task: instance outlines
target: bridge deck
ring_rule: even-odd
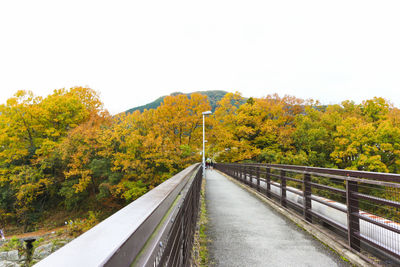
[[[208,236],[212,241],[209,247],[211,265],[216,266],[342,266],[350,266],[337,255],[292,223],[277,213],[265,203],[232,182],[216,171],[206,170],[206,198],[209,220]]]

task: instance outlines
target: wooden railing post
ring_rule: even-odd
[[[348,236],[348,240],[349,246],[357,251],[360,251],[360,238],[358,237],[360,234],[360,221],[358,216],[359,212],[359,202],[357,197],[354,193],[358,193],[358,186],[357,182],[353,181],[346,180],[346,194],[347,204]]]
[[[306,221],[311,222],[312,222],[311,207],[311,183],[310,185],[311,179],[311,175],[307,173],[305,173],[303,179],[303,214]]]
[[[257,186],[257,191],[260,191],[260,166],[257,166],[256,169]]]
[[[271,198],[271,187],[270,172],[270,168],[266,168],[266,180],[267,184],[266,191],[266,196],[269,198]]]
[[[286,180],[285,175],[286,177],[286,171],[282,170],[281,170],[280,174],[281,182],[281,204],[284,208],[285,207],[287,206],[286,199]]]

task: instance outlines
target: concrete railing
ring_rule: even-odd
[[[190,264],[193,239],[199,205],[199,199],[201,184],[201,171],[200,164],[195,164],[182,171],[108,218],[35,265],[39,267],[86,266],[186,266]]]

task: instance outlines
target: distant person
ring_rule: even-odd
[[[4,234],[3,229],[0,229],[0,235],[2,240],[5,240],[5,238]]]

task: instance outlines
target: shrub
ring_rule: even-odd
[[[23,245],[22,243],[17,237],[13,236],[11,239],[0,247],[0,251],[6,251],[17,250],[21,250],[23,249]]]
[[[68,221],[67,233],[69,236],[76,237],[90,229],[94,226],[99,223],[99,212],[88,211],[88,218],[82,219],[78,219],[74,221],[72,220]]]

